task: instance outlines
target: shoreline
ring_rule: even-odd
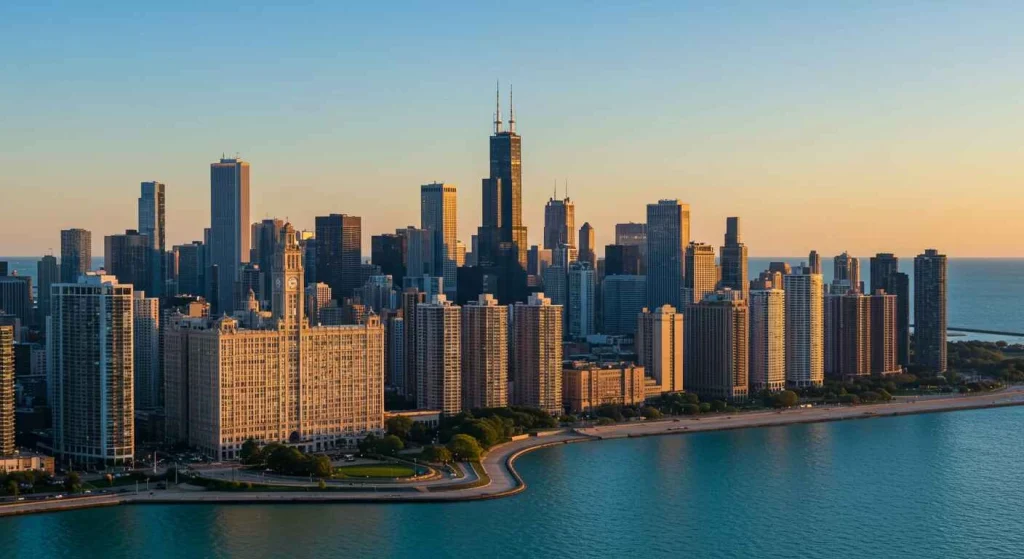
[[[795,425],[850,420],[879,418],[1024,405],[1024,387],[1013,387],[1003,391],[973,395],[911,400],[878,404],[841,407],[824,407],[758,412],[743,412],[730,415],[672,417],[668,419],[561,430],[495,446],[479,463],[489,479],[485,485],[462,488],[457,484],[442,486],[435,490],[428,487],[415,487],[413,492],[397,493],[384,484],[374,487],[372,491],[334,492],[300,491],[262,492],[160,491],[153,494],[122,494],[98,495],[0,505],[0,517],[15,516],[110,506],[145,504],[315,504],[453,503],[504,498],[524,492],[529,486],[514,466],[516,460],[528,453],[558,445],[609,440]]]

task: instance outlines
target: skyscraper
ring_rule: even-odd
[[[508,405],[507,389],[509,360],[508,355],[508,307],[500,305],[491,294],[481,294],[477,302],[463,306],[461,318],[462,348],[462,409],[469,410],[480,408],[504,407]]]
[[[615,229],[615,244],[625,246],[638,246],[640,261],[639,275],[646,275],[647,271],[647,227],[646,223],[636,223],[630,222],[616,224]]]
[[[431,302],[418,304],[416,316],[416,342],[418,385],[417,396],[417,406],[422,409],[439,409],[444,415],[453,416],[462,411],[462,377],[461,316],[460,307],[449,302],[444,295],[436,295]]]
[[[605,277],[616,275],[642,275],[642,265],[640,253],[640,247],[633,245],[605,245]]]
[[[592,269],[597,270],[597,255],[596,250],[594,228],[586,221],[581,227],[579,231],[578,260],[589,263]]]
[[[644,366],[647,375],[653,379],[661,392],[678,392],[684,390],[684,315],[669,305],[664,305],[651,311],[645,308],[638,316],[635,342],[639,363]]]
[[[403,315],[399,310],[397,313],[389,313],[384,321],[385,327],[385,370],[387,385],[401,395],[406,394],[405,385],[405,323]]]
[[[823,306],[822,275],[811,272],[809,267],[800,266],[782,278],[785,292],[786,378],[787,384],[799,388],[822,385],[824,380],[823,329]]]
[[[150,243],[149,265],[150,277],[146,284],[136,288],[145,290],[152,297],[158,298],[164,294],[165,283],[168,278],[165,261],[166,245],[165,220],[165,184],[154,181],[141,183],[141,192],[138,201],[138,231],[149,239]]]
[[[421,186],[421,228],[429,231],[433,234],[432,257],[435,274],[444,278],[444,287],[449,299],[454,300],[457,288],[457,264],[456,260],[457,228],[457,190],[454,184],[431,183]],[[525,242],[522,249],[525,250]]]
[[[822,274],[823,272],[821,257],[815,250],[811,250],[809,254],[808,266],[811,274]]]
[[[570,337],[580,339],[596,333],[596,291],[597,287],[596,272],[588,262],[574,262],[570,267],[568,273],[568,327],[567,332]]]
[[[162,410],[163,402],[162,394],[163,390],[162,368],[160,346],[160,299],[153,297],[146,297],[143,291],[133,291],[133,310],[134,397],[136,410]]]
[[[638,275],[607,275],[601,285],[602,292],[603,322],[600,332],[610,335],[635,335],[637,323],[636,317],[645,308],[646,294],[646,277]]]
[[[786,376],[785,337],[785,291],[779,287],[766,289],[752,289],[748,295],[748,304],[750,319],[749,382],[751,393],[767,390],[773,392],[781,391],[785,388]]]
[[[512,378],[516,403],[523,406],[537,408],[556,416],[562,413],[562,307],[555,305],[541,293],[531,294],[527,303],[516,303],[513,308],[513,334],[512,339],[513,369]]]
[[[742,241],[739,217],[728,217],[724,243],[720,250],[721,258],[721,286],[740,293],[746,299],[749,291],[748,270],[748,257],[747,248]]]
[[[47,255],[37,262],[37,267],[36,280],[38,287],[37,309],[38,311],[37,324],[41,329],[45,328],[45,318],[50,315],[50,287],[54,284],[60,282],[60,269],[56,258],[52,255]]]
[[[515,117],[510,95],[510,113],[508,130],[504,130],[500,105],[500,99],[496,96],[496,108],[493,134],[490,138],[490,176],[483,180],[483,221],[480,233],[480,262],[486,265],[510,265],[517,261],[521,271],[526,269],[527,229],[522,222],[521,192],[522,188],[521,147],[521,138],[515,131]]]
[[[897,360],[897,365],[909,366],[909,329],[910,319],[909,312],[911,295],[908,275],[899,271],[898,257],[890,253],[880,253],[870,259],[871,273],[870,288],[872,294],[883,289],[887,294],[896,295],[896,322],[895,329]]]
[[[206,285],[205,276],[207,270],[205,265],[206,255],[206,246],[200,241],[194,241],[188,244],[176,245],[172,248],[178,264],[178,278],[177,283],[178,293],[199,296],[205,294]]]
[[[543,248],[550,250],[557,248],[563,244],[574,245],[575,219],[575,210],[574,205],[570,198],[557,199],[553,196],[545,205],[543,240]]]
[[[898,359],[897,320],[898,306],[898,296],[883,292],[885,290],[878,290],[869,297],[871,301],[870,334],[871,370],[872,374],[884,374],[900,372],[901,368]]]
[[[284,222],[279,219],[266,219],[252,224],[251,229],[252,247],[250,251],[250,263],[256,264],[263,273],[261,289],[256,291],[264,293],[267,298],[273,291],[271,270],[272,270],[280,235]]]
[[[397,234],[384,234],[371,236],[371,263],[380,267],[382,274],[392,276],[395,285],[401,286],[406,272],[405,266],[406,252],[406,236]]]
[[[132,461],[134,454],[134,417],[133,286],[119,284],[114,276],[90,274],[79,277],[76,283],[61,283],[54,286],[51,320],[47,335],[47,361],[53,420],[53,452],[76,469],[84,465],[121,465]]]
[[[210,293],[214,316],[233,310],[237,297],[235,291],[242,265],[249,262],[251,244],[250,201],[250,164],[238,158],[221,158],[219,162],[212,163],[210,167],[211,185],[211,223],[208,247],[210,264],[217,271],[208,273],[208,280],[216,286],[216,293]]]
[[[899,272],[899,259],[893,253],[879,253],[870,258],[870,292],[873,293],[880,289],[890,292],[891,283],[890,285],[891,276]]]
[[[860,272],[859,259],[850,255],[845,251],[840,255],[834,257],[834,272],[831,293],[838,295],[844,295],[848,290],[853,289],[863,293],[860,277]]]
[[[61,269],[60,282],[65,283],[75,283],[78,277],[91,269],[91,251],[92,247],[91,232],[83,229],[69,229],[61,231],[61,252],[60,265]]]
[[[688,204],[682,204],[677,200],[661,200],[656,204],[647,204],[647,253],[648,259],[647,274],[648,306],[654,308],[668,304],[679,308],[685,270],[684,251],[690,240],[690,213]]]
[[[105,237],[104,267],[107,273],[116,277],[119,283],[130,284],[138,291],[144,291],[153,278],[150,272],[150,267],[153,262],[153,250],[149,238],[134,230],[126,230],[124,234],[109,235]]]
[[[34,319],[33,313],[32,286],[30,276],[9,275],[11,276],[0,276],[0,314],[12,315],[18,318],[24,327],[28,327]]]
[[[0,325],[0,457],[13,455],[15,451],[15,410],[16,404],[15,384],[14,327],[7,325]]]
[[[702,301],[706,295],[714,293],[717,281],[717,271],[713,246],[702,243],[692,242],[686,247],[685,260],[685,265],[687,272],[684,282],[685,292],[690,296],[684,303],[689,304]],[[737,291],[741,296],[743,291]]]
[[[404,342],[403,347],[405,352],[404,365],[404,382],[400,393],[408,397],[416,398],[418,389],[417,338],[417,318],[419,305],[425,302],[425,293],[413,288],[408,288],[403,290],[400,296],[404,325],[403,329],[404,335]]]
[[[311,325],[316,325],[320,324],[320,309],[330,306],[332,299],[332,293],[330,287],[326,284],[320,282],[306,285],[305,299],[307,319]]]
[[[354,290],[362,284],[360,280],[361,258],[361,217],[342,214],[331,214],[327,216],[316,216],[315,221],[315,236],[317,240],[316,249],[317,281],[326,283],[331,287],[334,297],[339,301],[352,296]]]
[[[694,392],[704,399],[742,400],[748,396],[749,379],[748,362],[749,340],[749,319],[747,305],[739,293],[726,290],[708,294],[704,299],[687,307],[685,315],[686,348],[685,355],[685,384],[688,392]]]
[[[914,328],[915,350],[914,362],[933,373],[943,373],[947,368],[947,258],[934,249],[929,249],[914,258]]]
[[[825,295],[824,314],[824,371],[826,376],[840,380],[845,380],[871,374],[871,298],[851,288],[845,295]]]
[[[439,270],[435,270],[434,251],[434,233],[428,230],[409,227],[401,231],[405,240],[405,278],[418,278],[425,276],[443,277]]]

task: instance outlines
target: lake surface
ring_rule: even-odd
[[[530,486],[525,493],[505,499],[453,504],[361,505],[163,505],[114,507],[0,520],[0,556],[35,557],[509,557],[700,557],[705,558],[780,557],[934,558],[1019,557],[1024,551],[1024,441],[1020,434],[1024,407],[1007,408],[566,445],[527,454],[516,465]]]

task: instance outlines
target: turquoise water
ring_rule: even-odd
[[[465,557],[800,557],[922,557],[1016,557],[1024,553],[1024,467],[1024,440],[1018,432],[1024,418],[1022,407],[566,445],[525,455],[516,464],[530,486],[526,492],[508,499],[453,504],[221,506],[197,505],[116,507],[0,520],[0,555],[24,557]]]

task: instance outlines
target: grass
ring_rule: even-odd
[[[335,478],[397,478],[410,477],[415,475],[414,467],[401,464],[376,464],[374,465],[362,465],[344,466],[335,468]]]

